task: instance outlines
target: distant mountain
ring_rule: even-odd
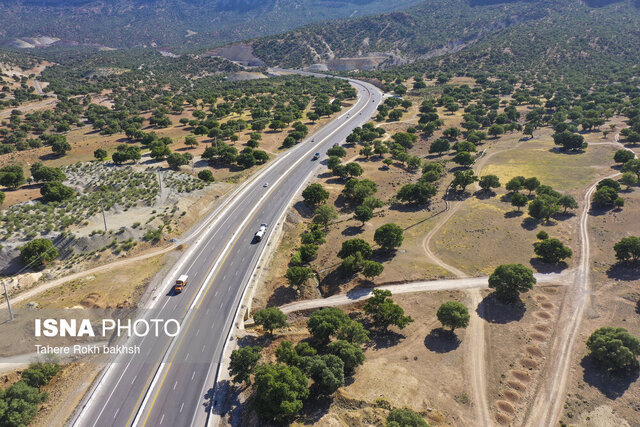
[[[184,47],[203,45],[214,46],[242,39],[253,38],[282,32],[315,22],[332,19],[380,13],[404,8],[417,4],[418,0],[180,0],[0,0],[0,40],[49,38],[60,39],[64,43],[97,44],[113,47],[129,47],[151,45],[170,47]]]

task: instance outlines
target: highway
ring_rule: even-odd
[[[336,143],[342,143],[352,129],[365,123],[374,115],[383,95],[372,85],[357,81],[350,82],[358,90],[358,100],[353,107],[293,148],[282,154],[260,171],[258,177],[246,183],[241,190],[198,229],[198,241],[185,252],[163,282],[163,292],[141,317],[181,320],[181,333],[174,338],[163,336],[131,339],[126,345],[139,345],[141,354],[120,356],[106,368],[71,422],[78,426],[180,426],[205,425],[217,370],[226,341],[245,289],[273,230],[284,215],[293,198],[326,157],[326,150]],[[182,294],[173,295],[170,289],[179,274],[189,274],[189,283]],[[252,242],[254,234],[262,222],[268,224],[266,237],[259,243]],[[318,161],[311,160],[315,151],[322,154]]]

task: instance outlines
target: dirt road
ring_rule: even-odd
[[[525,422],[526,426],[538,426],[549,427],[557,425],[557,421],[561,413],[565,399],[568,375],[570,369],[569,364],[572,358],[576,340],[585,310],[590,302],[591,291],[590,276],[590,247],[588,223],[589,212],[591,208],[591,198],[601,178],[588,189],[584,196],[579,226],[581,246],[580,263],[576,271],[575,282],[569,289],[566,294],[558,323],[558,328],[547,364],[545,375]],[[619,143],[619,134],[616,134],[614,145],[618,145],[626,150],[633,151]],[[615,173],[605,178],[615,178],[621,174]]]

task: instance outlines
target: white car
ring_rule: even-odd
[[[268,187],[269,183],[268,185],[268,182],[265,182],[263,185],[263,187],[266,187],[264,188]]]

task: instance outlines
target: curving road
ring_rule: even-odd
[[[152,302],[142,317],[181,320],[181,332],[174,338],[149,336],[130,340],[127,345],[140,345],[140,355],[123,355],[115,359],[101,375],[70,423],[79,426],[126,426],[130,425],[171,426],[204,425],[208,418],[211,392],[216,380],[216,373],[226,340],[248,282],[263,251],[268,244],[269,233],[281,219],[293,198],[314,171],[329,147],[343,141],[352,129],[363,124],[375,113],[383,94],[378,89],[367,83],[349,80],[358,92],[358,101],[352,108],[297,146],[278,157],[240,190],[210,218],[212,222],[198,228],[199,238],[180,259],[163,282],[164,292]],[[189,274],[189,284],[181,295],[171,295],[170,288],[179,274]],[[252,243],[253,235],[262,222],[269,224],[266,237],[259,243]],[[318,162],[310,160],[315,151],[324,154]]]

